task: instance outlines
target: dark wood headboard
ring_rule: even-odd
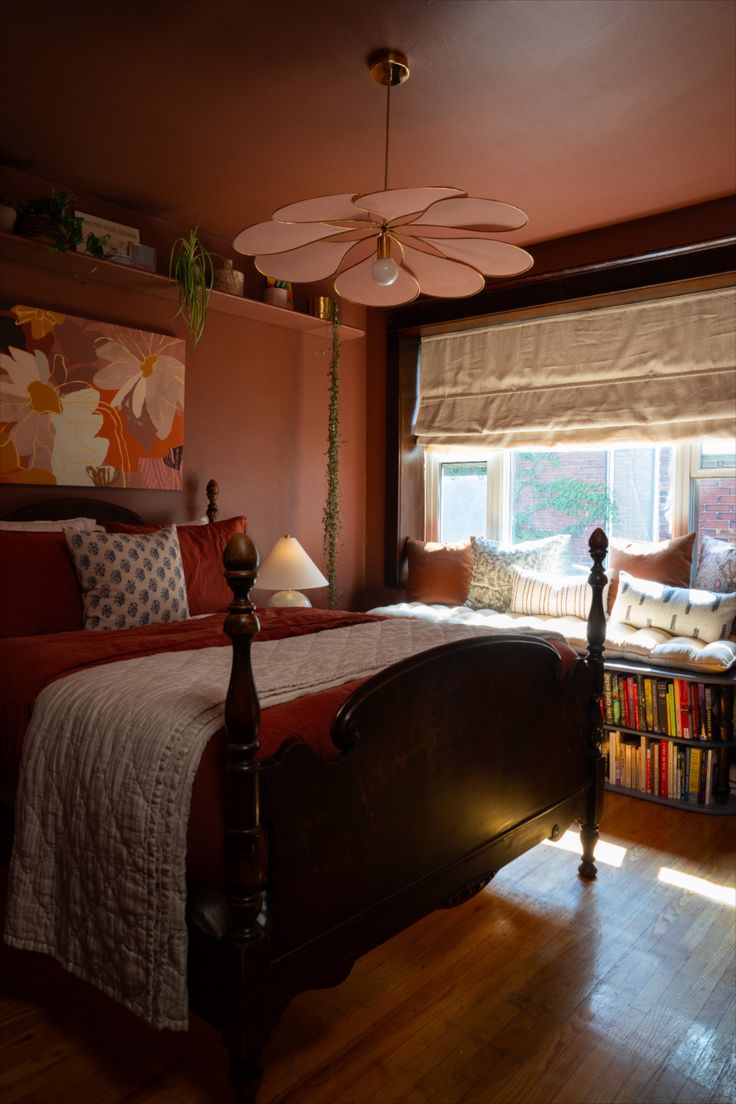
[[[13,521],[30,521],[39,520],[60,521],[75,517],[93,517],[98,523],[119,522],[134,524],[141,524],[143,520],[140,515],[125,507],[106,501],[88,498],[61,498],[53,500],[44,500],[18,509],[6,515],[4,520]]]

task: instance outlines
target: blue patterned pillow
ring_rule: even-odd
[[[189,617],[186,587],[176,527],[172,525],[153,533],[136,535],[90,532],[66,532],[66,539],[82,592],[84,628],[94,630],[122,629],[150,624],[179,621]]]

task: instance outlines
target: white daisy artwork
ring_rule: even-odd
[[[16,305],[0,311],[0,483],[161,489],[181,490],[184,428],[185,341],[166,335],[87,319],[34,306]]]

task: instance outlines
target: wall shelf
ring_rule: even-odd
[[[176,282],[160,274],[87,256],[80,253],[55,253],[45,244],[18,235],[0,234],[0,256],[2,260],[46,269],[73,277],[83,283],[94,282],[177,301],[177,289]],[[260,301],[213,291],[211,295],[208,310],[224,313],[279,327],[317,336],[327,335],[330,323],[311,315],[271,305]],[[355,340],[364,336],[364,331],[342,324],[339,328],[341,341]]]

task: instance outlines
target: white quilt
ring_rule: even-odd
[[[5,938],[12,946],[52,954],[70,971],[91,982],[157,1028],[187,1028],[186,832],[194,776],[207,740],[222,726],[232,650],[222,647],[125,660],[71,675],[50,685],[38,697],[24,745],[17,805],[18,816],[11,867]],[[369,675],[408,656],[446,642],[501,631],[469,625],[431,625],[417,620],[391,620],[256,644],[252,649],[255,681],[263,707]]]

